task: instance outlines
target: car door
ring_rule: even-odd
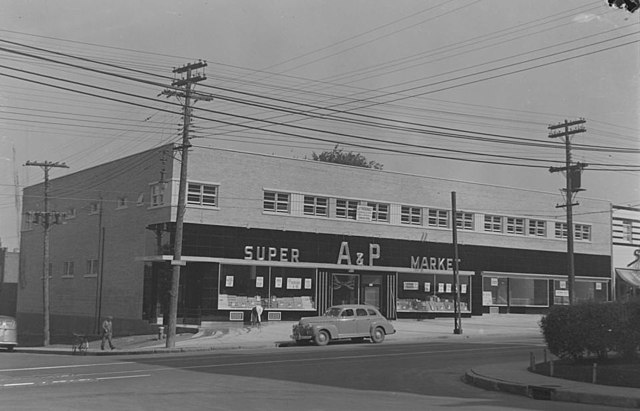
[[[366,309],[364,308],[357,308],[356,313],[357,333],[361,335],[369,335],[371,322],[371,319]]]
[[[356,317],[353,308],[345,308],[341,313],[338,319],[337,323],[337,327],[341,338],[347,337],[353,335],[357,334],[356,323]]]

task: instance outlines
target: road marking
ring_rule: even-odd
[[[135,362],[114,362],[112,363],[98,363],[88,364],[66,365],[54,366],[38,367],[24,368],[4,369],[0,369],[0,372],[25,371],[47,370],[56,369],[75,368],[84,367],[107,366],[126,364],[135,364]]]
[[[21,386],[35,385],[36,384],[32,382],[28,382],[26,383],[13,383],[3,384],[2,386],[6,387]]]
[[[148,377],[152,376],[149,374],[145,374],[143,375],[136,375],[124,376],[104,377],[99,377],[95,379],[97,380],[109,380],[118,379],[133,378]]]

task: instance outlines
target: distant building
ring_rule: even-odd
[[[388,318],[413,318],[453,314],[453,264],[451,192],[456,191],[461,305],[464,316],[493,312],[542,312],[554,304],[567,304],[566,224],[555,205],[562,200],[559,194],[435,178],[304,160],[217,149],[191,148],[188,165],[188,189],[182,258],[187,264],[182,268],[178,312],[180,322],[199,324],[204,321],[244,321],[255,304],[264,306],[266,321],[291,320],[320,313],[332,304],[361,302],[376,305]],[[51,338],[76,330],[96,329],[100,315],[114,315],[116,332],[141,332],[151,322],[166,321],[180,165],[173,157],[174,146],[164,146],[51,180],[51,210],[67,212],[66,223],[51,228]],[[581,209],[600,211],[576,215],[574,224],[576,289],[577,300],[608,300],[611,280],[611,232],[610,203],[598,200],[580,199]],[[30,333],[42,333],[42,228],[25,219],[21,247],[25,280],[18,297],[18,314],[23,329],[28,323]],[[24,189],[24,212],[42,210],[42,183]]]
[[[617,206],[613,206],[612,211],[612,244],[613,276],[615,283],[615,298],[618,300],[625,300],[635,296],[640,296],[640,208]]]
[[[6,248],[0,247],[0,315],[16,316],[18,280],[19,274],[19,263],[20,253],[17,251],[10,251]]]

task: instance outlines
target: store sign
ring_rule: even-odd
[[[299,262],[299,258],[300,254],[299,249],[295,248],[256,246],[244,246],[244,259],[247,260],[270,261],[278,261]]]
[[[431,257],[423,256],[425,257],[415,256],[411,256],[411,269],[428,269],[432,270],[453,271],[453,258]]]
[[[370,243],[368,249],[368,253],[357,251],[352,255],[347,241],[343,241],[341,244],[337,260],[337,264],[346,264],[351,265],[355,263],[355,265],[365,265],[365,257],[368,266],[373,266],[375,260],[379,259],[381,255],[381,249],[379,244]]]

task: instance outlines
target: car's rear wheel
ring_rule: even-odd
[[[385,338],[385,334],[384,330],[380,327],[376,327],[372,332],[371,335],[371,339],[373,343],[379,343],[383,342]]]
[[[319,346],[323,346],[327,345],[330,339],[330,337],[329,333],[325,330],[320,330],[317,334],[314,340],[316,345]]]

